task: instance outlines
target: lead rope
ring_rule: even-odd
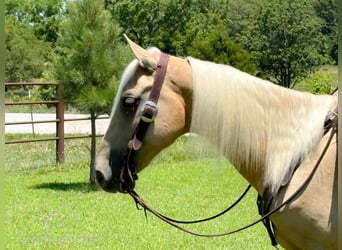
[[[213,216],[207,218],[189,221],[186,221],[174,219],[164,215],[156,211],[154,211],[160,215],[158,216],[160,216],[166,220],[174,223],[183,224],[194,224],[209,221],[214,219],[223,215],[235,207],[244,197],[247,194],[251,187],[249,184],[245,190],[235,202],[227,208],[221,212]],[[136,203],[136,204],[141,206],[145,211],[145,215],[146,214],[146,210],[150,211],[149,210],[148,208],[150,208],[140,197],[134,190],[130,193],[129,193]]]
[[[336,123],[333,127],[328,140],[323,150],[312,171],[305,181],[302,184],[290,197],[281,204],[269,212],[259,219],[245,226],[241,227],[237,229],[222,233],[214,234],[205,234],[196,232],[182,227],[178,225],[176,220],[171,220],[167,217],[163,215],[146,204],[142,198],[133,190],[127,191],[134,200],[137,206],[139,205],[143,208],[145,212],[145,217],[148,211],[154,215],[158,218],[170,225],[182,231],[196,236],[203,237],[220,237],[225,236],[242,231],[251,227],[262,221],[280,210],[284,206],[294,199],[309,183],[313,177],[329,147],[332,140],[334,136],[337,132],[337,120]]]

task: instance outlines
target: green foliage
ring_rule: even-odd
[[[263,1],[256,10],[255,15],[249,27],[247,38],[248,49],[252,52],[253,56],[257,63],[260,70],[268,77],[285,87],[291,87],[295,84],[299,77],[306,75],[314,67],[327,61],[321,52],[326,45],[325,40],[321,32],[321,21],[315,14],[311,1],[277,0],[271,1]]]
[[[45,68],[46,62],[50,60],[52,50],[49,44],[36,38],[34,35],[30,26],[26,24],[18,22],[13,16],[6,17],[5,33],[6,31],[5,48],[6,55],[5,72],[5,82],[31,81],[40,78],[42,73]]]
[[[175,55],[182,56],[189,55],[187,50],[191,45],[193,40],[201,30],[208,30],[208,26],[213,27],[218,23],[228,19],[227,14],[227,0],[205,1],[207,0],[190,0],[158,1],[144,0],[140,1],[122,0],[106,0],[106,7],[111,10],[113,16],[120,24],[126,34],[137,43],[144,47],[155,46],[168,53]]]
[[[226,24],[230,15],[227,15],[228,5],[228,1],[224,0],[211,1],[197,0],[153,1],[149,0],[139,1],[121,0],[119,1],[105,1],[107,8],[111,10],[113,15],[118,21],[128,35],[136,42],[144,47],[155,46],[166,52],[176,55],[186,56],[191,55],[204,60],[209,60],[221,63],[227,63],[246,71],[254,73],[255,67],[250,61],[249,54],[245,51],[229,37]]]
[[[337,87],[334,83],[334,78],[332,72],[326,69],[322,68],[323,69],[320,69],[316,72],[309,75],[303,79],[299,81],[296,87],[296,89],[316,94],[331,94],[333,90]]]
[[[59,72],[67,77],[77,78],[76,91],[89,76],[92,85],[100,86],[94,79],[98,79],[105,84],[116,85],[123,67],[127,62],[127,49],[121,43],[122,33],[128,34],[130,38],[144,47],[155,46],[168,53],[179,56],[193,55],[202,59],[230,64],[245,71],[253,73],[256,65],[260,76],[270,79],[290,88],[318,65],[333,62],[337,64],[337,0],[307,0],[303,1],[287,0],[215,0],[211,1],[201,0],[143,0],[139,1],[129,0],[102,0],[97,15],[95,10],[100,2],[91,3],[93,7],[93,13],[98,19],[107,18],[115,31],[113,36],[108,31],[109,24],[105,25],[78,21],[77,18],[86,18],[68,7],[77,5],[80,1],[58,0],[9,0],[5,3],[6,29],[6,81],[30,81],[35,79],[56,80],[56,75],[45,69],[50,65],[54,54],[50,49],[56,47],[56,41],[59,32],[60,38],[57,57],[61,56],[70,60],[83,62],[82,70],[88,74],[80,74],[80,68],[69,66],[68,72]],[[104,76],[112,68],[114,77],[111,81],[106,77],[100,79],[100,75]],[[101,38],[105,40],[114,36],[111,46],[100,43]],[[111,13],[113,19],[110,19],[109,14],[98,14],[105,8]],[[107,50],[110,46],[119,52],[110,54]],[[88,49],[82,50],[80,44],[88,44]],[[79,45],[71,45],[72,40],[78,40]],[[41,96],[49,96],[48,90],[44,91]],[[80,34],[71,39],[71,32]],[[86,63],[97,65],[87,68]],[[118,60],[107,62],[110,57]],[[70,37],[62,39],[62,35]],[[59,31],[60,24],[63,30]],[[74,25],[69,24],[74,21]]]
[[[160,0],[156,1],[148,0],[135,1],[131,0],[103,0],[104,5],[116,21],[111,21],[116,27],[117,37],[122,38],[122,33],[128,34],[130,38],[144,47],[155,46],[168,53],[179,56],[193,55],[208,60],[227,63],[249,72],[254,72],[254,64],[258,66],[259,75],[277,82],[285,86],[292,86],[316,66],[324,63],[337,62],[337,15],[336,0],[308,0],[304,1],[256,0],[215,0],[211,1],[201,0]],[[7,76],[16,75],[10,79],[19,79],[18,75],[24,75],[23,79],[42,78],[41,72],[52,60],[44,55],[51,54],[49,46],[55,47],[58,32],[64,36],[65,31],[59,32],[59,25],[66,26],[65,18],[70,19],[68,4],[73,5],[80,1],[56,0],[8,0],[5,5],[6,9],[5,14],[8,21],[16,26],[6,33],[13,37],[18,37],[25,42],[15,41],[11,43],[6,39],[6,46],[11,48],[6,51],[10,59],[7,64],[6,71]],[[22,53],[31,54],[35,49],[41,52],[27,60],[33,63],[26,65],[19,60]],[[92,38],[86,38],[82,29],[82,25],[78,27],[74,26],[74,31],[82,34],[84,40],[78,42],[82,43]],[[63,50],[60,42],[58,51],[59,55],[69,55],[73,51]],[[83,51],[77,59],[82,61],[88,60],[89,56]],[[47,70],[42,77],[51,81],[54,77]],[[36,40],[51,42],[44,48],[37,44]],[[29,31],[31,37],[21,35],[23,28]],[[115,38],[113,42],[116,48],[122,46]],[[102,50],[94,51],[92,46],[88,53],[100,53]],[[101,39],[101,27],[95,37]],[[40,60],[43,54],[44,61]],[[112,63],[114,67],[119,64]],[[117,79],[119,74],[114,74]],[[248,59],[252,54],[252,60]],[[105,71],[105,67],[99,67]],[[117,22],[121,28],[117,27]],[[78,52],[77,48],[72,48]]]
[[[247,0],[242,2],[234,0],[230,1],[217,0],[208,2],[199,0],[152,1],[148,0],[136,1],[126,0],[122,1],[106,0],[106,5],[125,32],[135,41],[145,47],[156,46],[169,53],[182,56],[190,55],[217,62],[228,63],[247,72],[255,72],[255,63],[258,67],[259,75],[272,80],[284,86],[291,87],[296,83],[299,78],[304,76],[316,66],[329,62],[329,50],[336,51],[329,41],[328,36],[322,32],[323,19],[335,18],[336,14],[331,11],[333,6],[330,2],[325,4],[314,1],[275,0],[267,1]],[[324,10],[323,13],[317,14],[320,10]],[[253,61],[249,59],[251,53]]]
[[[43,100],[52,100],[56,99],[56,86],[43,86],[40,88],[39,95],[40,99]],[[46,106],[50,107],[49,105]]]
[[[30,25],[35,36],[40,40],[50,42],[53,44],[57,38],[58,26],[62,18],[63,12],[63,6],[67,0],[7,0],[5,4],[5,13],[6,17],[10,16],[15,18],[19,23]]]
[[[111,111],[111,107],[113,99],[117,90],[117,86],[114,82],[110,83],[107,87],[103,89],[99,89],[94,86],[91,86],[87,88],[82,89],[82,90],[77,100],[78,105],[76,106],[80,107],[79,110],[89,111],[96,111],[100,110],[109,115]]]
[[[256,6],[262,2],[263,1],[269,1],[267,0],[230,0],[228,4],[229,22],[227,22],[227,25],[229,30],[229,34],[241,43],[241,45],[244,45],[243,40],[239,40],[241,35],[247,30],[251,22],[254,17],[254,14],[256,10]]]
[[[56,40],[57,36],[58,25],[62,19],[63,9],[62,7],[64,0],[8,0],[5,4],[6,28],[6,77],[5,81],[9,82],[24,81],[31,81],[40,79],[46,67],[51,60],[53,53],[52,48]]]
[[[337,8],[337,4],[336,0],[316,0],[314,6],[317,16],[321,18],[323,22],[321,29],[322,34],[324,35],[327,43],[326,52],[337,65],[338,59],[338,48],[337,29],[338,21]]]
[[[236,43],[230,39],[223,25],[219,25],[211,29],[204,34],[202,33],[197,36],[194,40],[191,46],[188,50],[191,55],[200,59],[217,62],[223,64],[228,64],[241,70],[247,72],[254,74],[256,69],[254,65],[251,63],[251,59],[249,54],[241,47]]]
[[[57,54],[53,66],[54,77],[65,86],[65,97],[70,100],[71,99],[77,100],[75,104],[79,110],[100,114],[108,111],[115,93],[112,91],[117,83],[122,70],[130,57],[128,48],[119,42],[120,28],[111,17],[110,13],[104,9],[102,1],[98,0],[94,1],[90,0],[81,0],[72,2],[68,6],[68,14],[65,19],[60,28],[60,34],[57,43]],[[108,95],[100,94],[105,92],[109,93]],[[101,98],[106,96],[106,100]]]

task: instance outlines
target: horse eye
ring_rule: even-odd
[[[126,96],[128,97],[124,97],[122,101],[123,106],[128,108],[132,108],[136,107],[139,103],[139,98],[134,97],[130,96]]]

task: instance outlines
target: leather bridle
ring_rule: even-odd
[[[149,126],[155,119],[158,112],[158,108],[157,105],[164,80],[166,73],[168,63],[169,59],[169,55],[165,53],[161,53],[155,72],[155,76],[151,91],[148,100],[143,103],[140,109],[140,119],[131,139],[128,143],[125,156],[124,157],[123,164],[120,175],[119,186],[119,192],[126,193],[134,190],[135,182],[138,178],[135,167],[135,164],[133,159],[134,155],[134,152],[140,149],[142,145],[144,138]]]
[[[157,105],[161,90],[164,80],[170,55],[163,53],[161,53],[157,66],[154,80],[148,100],[143,103],[140,110],[140,119],[131,139],[128,143],[126,153],[124,157],[123,164],[120,174],[119,191],[123,193],[128,193],[134,200],[138,209],[138,205],[142,207],[145,211],[149,211],[158,218],[170,225],[175,227],[185,232],[196,236],[207,237],[217,237],[229,235],[238,232],[242,231],[267,219],[273,214],[277,212],[288,203],[295,199],[298,194],[309,184],[329,147],[332,140],[337,131],[337,109],[331,112],[332,116],[327,117],[324,126],[325,133],[332,129],[328,140],[323,150],[312,171],[299,188],[287,199],[282,203],[270,211],[265,214],[259,219],[245,226],[224,233],[214,234],[203,234],[189,230],[178,225],[179,224],[192,224],[212,220],[226,213],[238,204],[247,193],[251,186],[249,185],[243,193],[233,204],[223,211],[215,215],[208,218],[192,221],[181,221],[170,218],[160,213],[149,206],[143,200],[134,190],[136,180],[138,179],[133,158],[134,156],[134,152],[140,149],[149,126],[155,119],[158,112],[158,108]]]

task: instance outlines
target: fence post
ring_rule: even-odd
[[[58,84],[57,87],[57,97],[58,103],[56,107],[56,120],[57,118],[56,126],[56,138],[57,136],[56,145],[56,162],[59,163],[63,163],[64,161],[64,106],[63,95],[64,87],[62,84]]]

